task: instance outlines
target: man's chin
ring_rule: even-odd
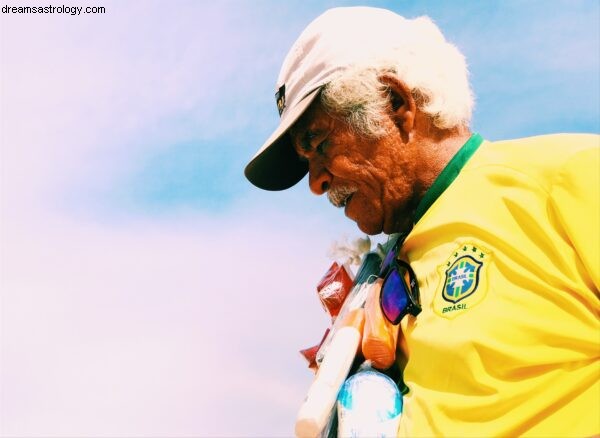
[[[355,220],[356,223],[359,229],[363,232],[368,235],[376,235],[380,234],[383,230],[381,225],[378,225],[374,223],[370,223],[360,222]]]
[[[347,217],[355,222],[360,230],[368,235],[376,235],[381,233],[383,229],[383,221],[378,219],[371,214],[365,214],[364,209],[356,209],[356,204],[347,204],[345,209],[345,213],[346,217]]]

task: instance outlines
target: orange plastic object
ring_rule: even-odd
[[[379,297],[381,290],[381,279],[374,286],[367,297],[365,305],[365,319],[362,342],[362,352],[366,360],[371,360],[374,367],[381,370],[385,370],[393,364],[395,359],[396,347],[400,325],[393,326],[385,317],[382,313],[379,301]]]

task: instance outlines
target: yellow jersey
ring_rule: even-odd
[[[579,437],[600,435],[600,324],[599,319],[600,255],[600,139],[599,135],[563,134],[489,143],[475,133],[440,174],[419,205],[415,226],[406,239],[399,256],[410,263],[418,278],[422,311],[417,317],[407,316],[401,323],[403,337],[398,345],[408,360],[403,377],[409,391],[404,397],[404,412],[398,435],[410,437],[423,436],[479,437],[500,436]]]

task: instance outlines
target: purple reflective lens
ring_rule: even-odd
[[[406,308],[408,303],[408,291],[406,290],[405,283],[396,269],[393,269],[389,274],[384,282],[382,291],[381,292],[381,307],[384,314],[391,323],[399,323],[399,317]]]
[[[396,256],[394,250],[390,251],[389,251],[381,265],[381,273],[385,273]],[[384,275],[386,274],[381,274]]]

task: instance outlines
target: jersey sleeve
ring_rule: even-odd
[[[589,148],[579,151],[568,160],[560,171],[550,190],[550,207],[555,213],[560,225],[578,255],[594,286],[597,295],[600,285],[600,145],[596,144]]]

